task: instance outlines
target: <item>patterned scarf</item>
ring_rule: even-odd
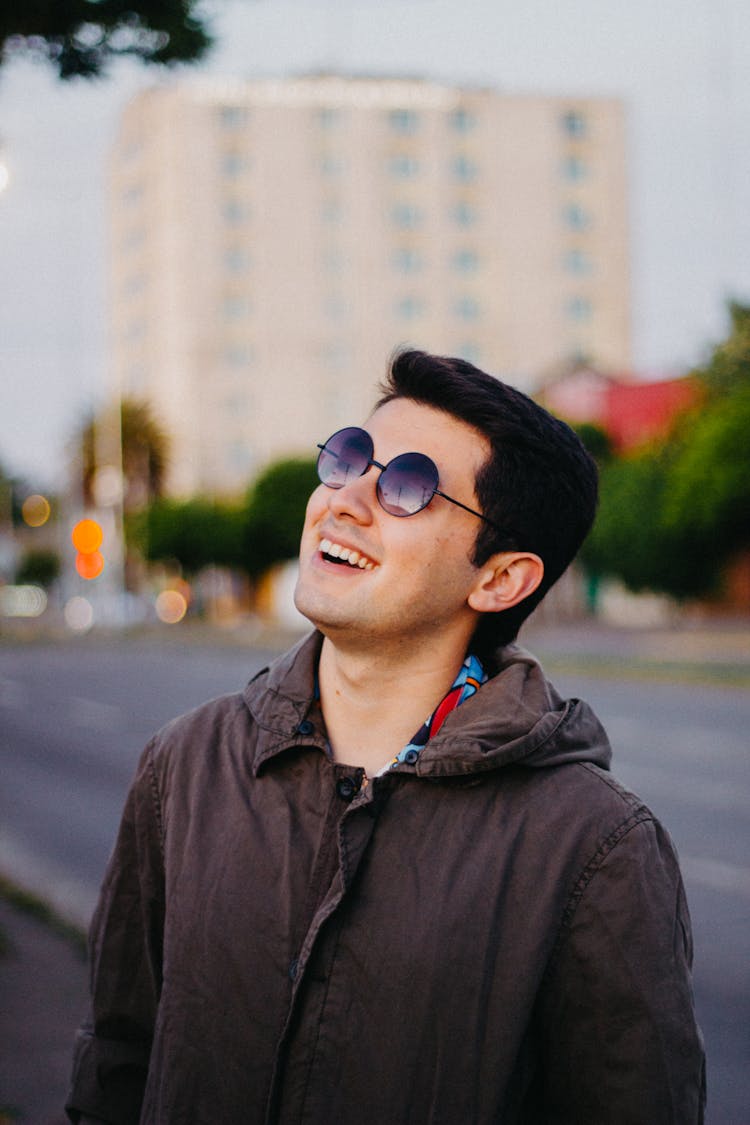
[[[415,764],[423,747],[439,731],[448,715],[452,711],[467,699],[471,697],[488,678],[478,658],[472,654],[468,654],[452,686],[435,710],[425,721],[407,745],[388,763],[378,772],[378,777],[400,763]]]

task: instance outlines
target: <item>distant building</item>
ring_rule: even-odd
[[[534,396],[548,408],[571,423],[589,422],[600,426],[609,436],[615,449],[620,452],[628,451],[665,435],[678,415],[696,404],[699,390],[694,379],[687,377],[639,382],[631,376],[609,376],[588,367],[583,367],[557,379],[545,383]]]
[[[141,93],[125,110],[111,165],[111,339],[113,376],[122,394],[149,399],[172,438],[171,492],[236,491],[270,458],[310,450],[336,427],[364,419],[389,352],[402,342],[465,357],[528,390],[560,362],[585,356],[603,370],[626,368],[630,363],[629,284],[625,122],[622,103],[612,98],[516,96],[418,81],[316,77],[297,80],[181,83]]]

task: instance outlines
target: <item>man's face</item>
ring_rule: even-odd
[[[436,642],[443,636],[467,645],[477,617],[466,601],[479,573],[470,561],[480,519],[436,495],[424,510],[406,518],[390,515],[380,505],[375,492],[380,470],[372,466],[364,475],[335,490],[320,484],[309,499],[300,550],[300,572],[294,599],[299,610],[332,639],[345,637],[361,644],[414,643],[422,635]],[[365,426],[374,441],[373,458],[383,465],[399,454],[415,451],[428,455],[439,468],[439,490],[473,508],[479,508],[474,489],[475,475],[490,454],[487,440],[470,426],[437,409],[406,399],[396,399],[376,410]],[[332,546],[334,553],[350,552],[350,561],[336,562],[325,556]],[[351,552],[357,552],[356,564],[351,566]]]

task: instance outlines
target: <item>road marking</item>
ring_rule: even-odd
[[[686,881],[696,883],[714,890],[718,890],[750,899],[750,868],[712,859],[706,857],[680,856],[680,865]]]

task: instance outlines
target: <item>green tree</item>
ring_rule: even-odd
[[[124,56],[135,57],[147,64],[164,64],[192,62],[202,58],[212,42],[205,20],[199,13],[200,0],[0,0],[0,63],[20,54],[52,63],[63,80],[74,76],[95,77],[105,74],[110,60]]]
[[[576,432],[587,450],[599,464],[603,464],[613,456],[613,448],[611,439],[605,429],[601,426],[591,422],[574,423],[572,427]]]
[[[750,385],[750,306],[733,301],[728,304],[729,331],[726,339],[713,348],[705,364],[695,369],[692,374],[703,383],[710,401],[740,391]]]
[[[737,552],[750,548],[750,390],[750,378],[747,383],[717,397],[693,416],[685,429],[669,470],[664,508],[665,524],[668,530],[681,529],[703,545],[706,551],[724,561]]]
[[[243,555],[245,514],[241,506],[215,502],[204,498],[197,497],[186,501],[159,500],[130,522],[131,541],[140,548],[145,557],[151,561],[177,561],[187,574],[192,575],[210,564],[244,569]]]
[[[275,563],[296,557],[303,525],[307,500],[318,483],[315,460],[297,458],[284,460],[274,463],[257,478],[248,494],[245,530],[245,566],[251,576],[258,576]]]
[[[715,553],[706,553],[704,540],[694,537],[684,525],[666,520],[665,512],[669,499],[671,463],[669,449],[657,447],[627,458],[614,458],[602,468],[600,480],[600,506],[595,524],[581,551],[581,561],[593,574],[618,576],[632,591],[654,590],[678,598],[694,597],[710,593],[716,584],[720,561]]]
[[[47,588],[52,585],[59,575],[61,567],[60,557],[54,550],[39,548],[28,550],[22,558],[16,572],[15,581],[19,584],[33,584]]]

